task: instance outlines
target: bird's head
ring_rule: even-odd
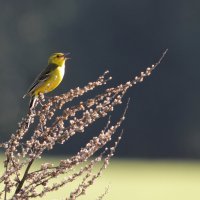
[[[53,64],[51,63],[61,66],[65,63],[65,61],[71,58],[68,57],[69,53],[55,53],[53,54],[49,57],[48,64]]]

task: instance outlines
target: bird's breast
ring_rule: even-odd
[[[63,66],[58,67],[59,69],[59,74],[61,78],[62,76],[62,79],[65,73],[65,64],[61,65]]]

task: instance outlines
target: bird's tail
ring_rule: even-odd
[[[37,95],[32,95],[34,96],[31,96],[29,104],[29,108],[31,112],[33,109],[33,107],[34,109],[37,103],[38,97]]]

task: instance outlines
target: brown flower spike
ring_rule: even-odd
[[[109,116],[106,126],[82,148],[74,156],[61,160],[56,166],[51,163],[43,163],[39,169],[30,172],[31,167],[36,160],[42,158],[44,151],[53,149],[57,143],[63,144],[77,133],[84,133],[87,127],[99,119],[105,117],[114,110],[116,106],[122,103],[123,97],[127,90],[138,83],[143,81],[145,77],[150,76],[152,72],[160,63],[167,52],[167,49],[161,57],[158,62],[148,68],[138,76],[127,82],[111,88],[107,88],[104,92],[84,101],[81,101],[74,106],[68,107],[67,103],[72,101],[76,98],[79,98],[88,92],[100,86],[108,84],[106,83],[112,78],[108,76],[108,70],[94,82],[90,82],[83,88],[78,87],[69,91],[59,96],[55,96],[47,99],[41,94],[39,98],[40,102],[32,111],[26,115],[18,125],[18,129],[11,136],[9,141],[1,144],[1,146],[5,151],[4,172],[0,178],[0,184],[4,187],[0,193],[0,199],[25,200],[37,197],[42,197],[47,194],[69,184],[82,176],[82,180],[75,190],[66,195],[66,200],[73,200],[86,193],[88,187],[94,184],[94,181],[99,178],[103,171],[109,164],[111,158],[114,154],[122,135],[123,130],[117,137],[113,137],[117,132],[125,118],[125,115],[128,107],[129,99],[124,112],[117,123],[112,124]],[[94,168],[98,162],[103,162],[97,173],[94,172]],[[61,175],[65,176],[60,183],[56,178]],[[107,191],[97,199],[103,199]],[[81,165],[82,167],[76,168]]]

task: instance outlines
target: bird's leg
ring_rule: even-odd
[[[43,106],[44,106],[42,102],[46,101],[45,100],[44,95],[43,93],[39,93],[38,97],[38,101],[42,107]]]
[[[42,106],[44,106],[44,105],[40,99],[38,99],[38,103]]]

